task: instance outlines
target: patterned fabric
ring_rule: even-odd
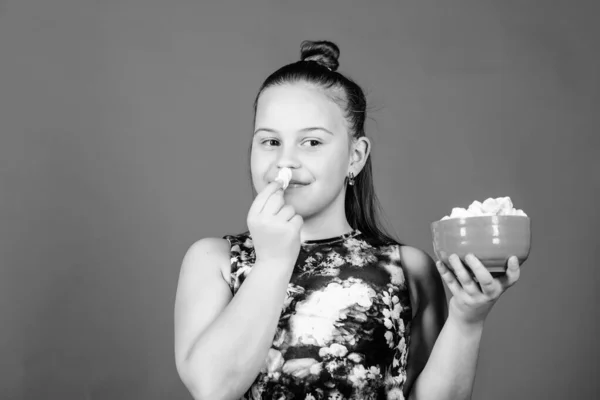
[[[290,280],[274,340],[266,358],[265,364],[252,385],[244,395],[242,400],[273,399],[317,400],[326,399],[404,399],[402,389],[405,381],[412,312],[407,282],[400,261],[400,245],[396,243],[378,245],[355,229],[351,232],[334,238],[304,241]],[[255,259],[252,237],[246,233],[222,236],[231,243],[231,274],[230,287],[234,296],[252,269]]]

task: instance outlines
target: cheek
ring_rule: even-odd
[[[339,165],[340,164],[336,161],[332,162],[327,165],[323,165],[318,176],[314,176],[318,184],[317,188],[319,192],[324,193],[329,193],[332,195],[338,192],[343,185],[344,181],[344,173],[345,169]]]
[[[266,157],[262,156],[256,152],[252,151],[250,159],[250,165],[252,174],[254,178],[262,178],[266,174],[269,167],[269,161]]]
[[[339,157],[333,156],[328,158],[328,159],[322,170],[327,172],[323,176],[327,181],[331,183],[342,182],[344,178],[347,168],[344,160],[341,160]]]

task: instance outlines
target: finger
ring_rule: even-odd
[[[301,227],[302,226],[304,222],[303,218],[300,214],[296,214],[288,221],[293,224],[294,224],[299,227]]]
[[[283,193],[282,189],[275,191],[267,200],[261,214],[268,215],[276,215],[281,209],[285,204]]]
[[[249,212],[250,214],[255,215],[259,213],[263,210],[265,204],[269,197],[277,191],[281,186],[281,182],[277,181],[273,181],[266,186],[256,197],[251,206]]]
[[[289,205],[284,205],[279,211],[277,214],[277,217],[283,219],[284,221],[288,221],[296,214],[294,209],[293,206]]]
[[[435,263],[442,278],[452,293],[457,296],[462,291],[462,287],[456,278],[454,274],[443,262],[439,260]]]
[[[470,253],[465,256],[465,260],[474,274],[479,285],[478,289],[485,294],[489,295],[493,295],[496,291],[496,284],[494,278],[477,257],[471,253]]]
[[[453,268],[456,276],[462,286],[463,290],[470,294],[476,294],[481,293],[481,289],[477,283],[472,279],[471,275],[466,268],[460,259],[456,254],[452,254],[449,258],[449,261]]]
[[[505,275],[498,279],[503,287],[505,289],[506,289],[512,286],[519,280],[520,276],[520,267],[518,259],[516,256],[511,256],[508,261],[508,267],[506,271]]]

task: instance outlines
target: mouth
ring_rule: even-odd
[[[295,187],[300,187],[307,186],[311,183],[304,183],[297,181],[291,180],[288,185],[288,188]],[[272,183],[274,181],[269,181],[269,183]]]
[[[307,184],[291,183],[290,183],[288,187],[288,189],[300,188],[309,185]]]

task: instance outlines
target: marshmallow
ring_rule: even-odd
[[[501,209],[514,209],[513,206],[513,204],[510,198],[511,197],[505,197],[503,198],[498,198],[497,201],[498,203],[501,207]]]
[[[453,208],[450,216],[446,216],[441,219],[442,220],[453,218],[465,218],[475,216],[511,215],[516,216],[527,216],[522,210],[514,208],[510,197],[500,197],[496,199],[488,198],[482,203],[476,200],[466,209],[457,207]]]
[[[482,204],[482,211],[485,213],[489,213],[495,215],[500,211],[501,207],[501,206],[496,200],[492,198],[487,198]]]
[[[479,216],[484,214],[484,212],[482,208],[482,203],[476,200],[468,207],[467,212],[474,216]]]
[[[284,167],[279,172],[275,180],[278,181],[282,182],[282,189],[285,190],[288,186],[292,176],[292,173],[290,168]]]
[[[470,216],[470,213],[465,209],[456,207],[452,209],[452,215],[456,217],[464,218]]]

